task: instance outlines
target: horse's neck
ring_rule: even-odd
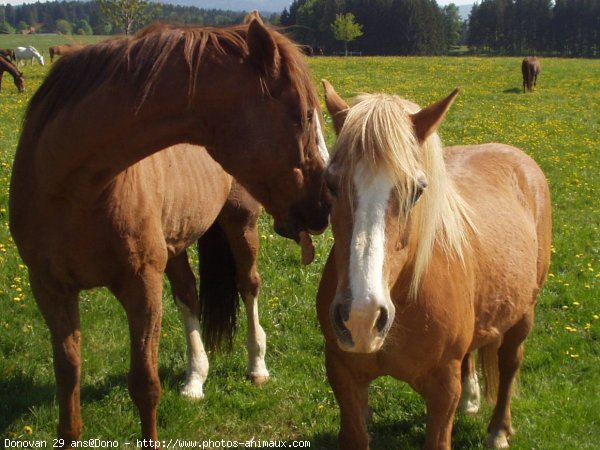
[[[47,170],[41,171],[43,177],[42,184],[49,192],[70,189],[72,185],[104,184],[131,165],[160,150],[181,142],[189,142],[197,145],[212,146],[213,124],[220,114],[212,110],[207,103],[202,103],[202,112],[190,107],[187,78],[178,80],[173,73],[169,72],[170,80],[159,80],[148,97],[140,104],[140,94],[126,84],[117,83],[100,86],[71,106],[62,108],[52,114],[52,118],[42,127],[40,136],[35,139],[35,167],[52,167],[51,171]]]
[[[6,71],[10,73],[13,77],[13,78],[17,78],[21,75],[17,68],[13,65],[8,62],[3,62],[0,68],[1,71]]]

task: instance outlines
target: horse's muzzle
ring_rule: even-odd
[[[382,347],[392,324],[394,315],[393,304],[391,308],[371,301],[366,303],[368,307],[353,307],[351,300],[341,301],[335,300],[330,306],[330,320],[339,345],[342,350],[355,353],[374,353]]]

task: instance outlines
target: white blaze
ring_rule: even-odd
[[[371,174],[364,162],[359,162],[353,181],[356,190],[357,202],[354,212],[354,225],[350,253],[350,284],[353,301],[353,308],[364,306],[372,301],[386,301],[388,296],[384,294],[383,277],[383,269],[385,253],[385,219],[390,195],[394,184],[386,173]]]
[[[329,153],[325,142],[320,123],[318,118],[315,120],[316,124],[316,128],[319,152],[322,158],[325,165],[329,162]]]

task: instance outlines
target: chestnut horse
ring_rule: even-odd
[[[309,233],[318,233],[328,225],[329,205],[321,186],[325,163],[318,97],[311,74],[299,50],[287,37],[266,27],[258,17],[246,24],[221,29],[153,24],[134,37],[121,37],[86,47],[57,61],[29,104],[15,156],[9,193],[10,229],[22,259],[28,267],[31,286],[38,305],[50,329],[59,402],[58,436],[69,446],[81,436],[79,291],[97,286],[108,286],[123,306],[129,321],[131,362],[129,376],[129,392],[140,413],[142,438],[157,440],[157,407],[161,391],[157,365],[162,309],[162,274],[186,247],[179,239],[197,218],[187,212],[195,209],[193,194],[160,201],[165,184],[189,182],[194,175],[182,167],[171,179],[118,177],[141,160],[181,141],[200,146],[273,215],[275,232],[310,246]],[[208,213],[201,224],[208,226],[222,205],[222,201]],[[147,199],[133,186],[136,182],[151,194]]]
[[[324,177],[333,199],[331,218],[335,243],[324,270],[317,298],[318,317],[326,340],[326,371],[341,411],[340,447],[344,449],[368,449],[366,418],[369,382],[386,374],[407,382],[425,399],[427,410],[426,450],[450,450],[454,415],[461,396],[461,363],[469,374],[470,352],[479,349],[484,375],[489,383],[497,374],[497,401],[489,427],[488,445],[492,448],[506,448],[512,432],[510,410],[511,385],[522,361],[524,341],[532,327],[536,298],[547,276],[550,256],[551,224],[550,196],[545,176],[535,162],[520,150],[502,143],[442,148],[436,129],[459,91],[425,109],[392,95],[364,95],[350,109],[326,81],[326,102],[339,137]],[[477,386],[474,372],[464,379],[467,408]]]
[[[50,46],[49,49],[50,61],[53,62],[54,56],[59,56],[57,55],[63,56],[67,54],[78,50],[84,47],[82,44],[65,44],[63,45]]]
[[[1,89],[1,84],[4,72],[8,72],[12,75],[14,83],[20,93],[24,91],[24,79],[23,74],[14,64],[4,57],[0,55],[0,91]]]
[[[15,53],[13,49],[9,49],[3,48],[5,49],[0,49],[0,56],[2,56],[8,60],[12,62],[16,62],[16,58]]]
[[[524,93],[527,91],[532,92],[537,82],[537,78],[539,74],[541,69],[539,59],[534,56],[530,56],[523,59],[522,64],[523,88]]]

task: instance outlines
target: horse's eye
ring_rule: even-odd
[[[415,186],[413,194],[413,204],[417,204],[416,203],[419,199],[428,185],[427,179],[426,178],[424,174],[420,174],[416,183],[415,182]]]
[[[310,124],[311,121],[312,122],[314,115],[314,109],[309,109],[307,113],[307,118]]]

